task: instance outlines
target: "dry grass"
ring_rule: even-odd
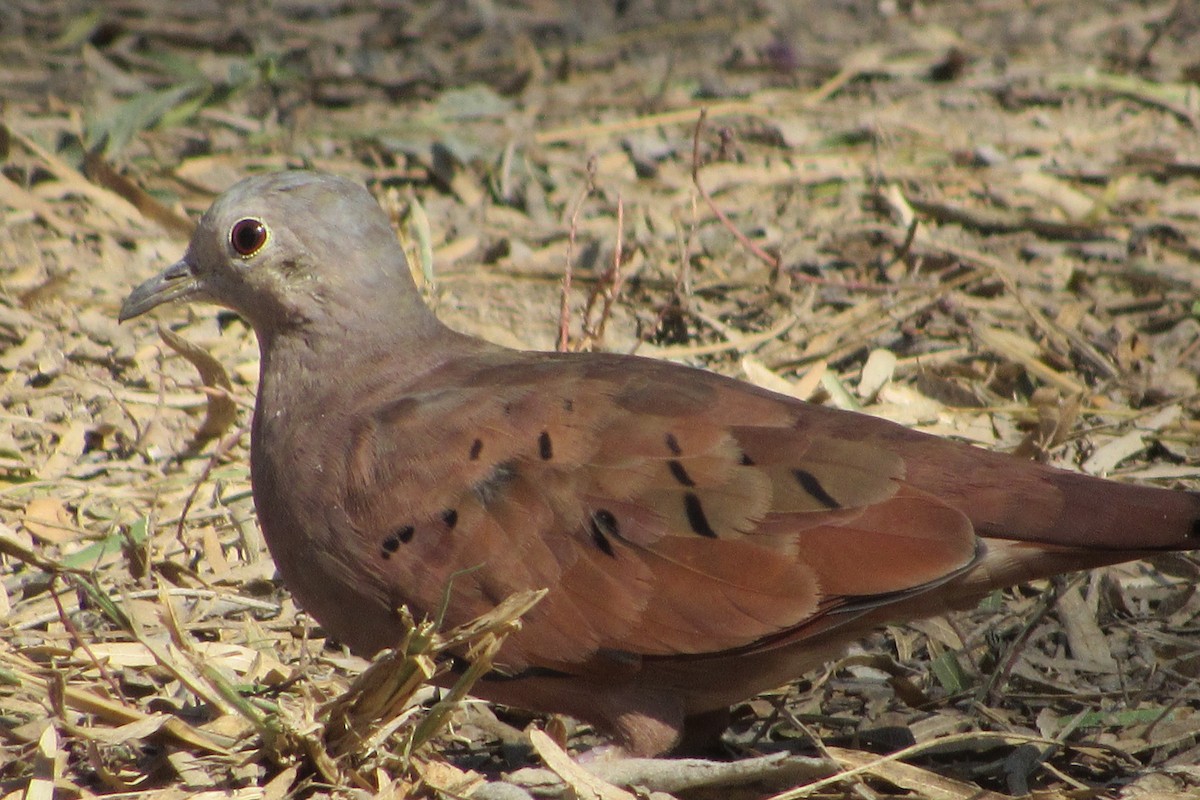
[[[303,163],[363,178],[393,215],[440,315],[460,329],[525,347],[593,346],[687,360],[809,399],[860,408],[928,430],[1126,480],[1199,488],[1200,168],[1195,43],[1200,21],[1191,2],[1066,3],[893,4],[809,3],[724,10],[701,2],[586,8],[540,0],[509,5],[348,3],[182,10],[160,0],[18,2],[0,12],[0,213],[0,374],[3,378],[0,475],[0,795],[19,797],[215,793],[254,796],[372,793],[486,797],[555,780],[606,797],[638,784],[689,797],[762,797],[843,769],[854,773],[788,796],[1008,797],[1039,789],[1046,796],[1179,796],[1200,786],[1197,564],[1182,555],[1016,591],[968,613],[891,630],[827,672],[745,705],[727,739],[738,753],[789,747],[816,758],[780,755],[721,764],[625,764],[582,775],[558,750],[596,740],[556,720],[529,745],[520,712],[434,705],[425,683],[446,636],[416,623],[410,646],[373,671],[329,646],[279,587],[254,523],[245,455],[258,352],[244,323],[208,309],[162,311],[162,333],[146,322],[119,328],[114,314],[127,289],[178,256],[193,214],[243,173]],[[515,607],[473,633],[484,655],[520,611]],[[569,264],[572,288],[562,304],[559,290]],[[536,760],[553,772],[513,771]]]

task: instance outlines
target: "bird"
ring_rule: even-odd
[[[398,609],[455,626],[475,619],[518,591],[545,590],[472,693],[504,705],[571,716],[604,730],[630,755],[659,755],[720,730],[731,705],[786,684],[878,626],[965,608],[999,587],[1196,546],[1200,536],[1200,494],[1104,480],[908,429],[885,420],[795,399],[698,368],[628,354],[514,351],[455,331],[441,323],[422,298],[388,217],[364,185],[338,175],[298,170],[249,176],[216,198],[200,221],[181,259],[131,291],[118,313],[123,322],[169,301],[204,301],[232,309],[254,328],[260,351],[260,374],[251,429],[250,468],[256,516],[283,583],[299,603],[334,639],[367,658],[398,643],[405,630]]]

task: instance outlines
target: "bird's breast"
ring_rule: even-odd
[[[344,484],[344,470],[332,455],[339,451],[314,433],[321,429],[309,421],[291,419],[285,408],[259,408],[252,428],[251,475],[255,505],[262,534],[284,583],[302,609],[311,614],[332,637],[360,655],[370,655],[397,642],[403,632],[384,583],[363,572],[362,565],[369,562],[363,539],[354,532],[335,487]]]

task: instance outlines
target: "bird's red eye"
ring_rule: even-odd
[[[234,223],[230,232],[230,243],[235,252],[242,256],[247,257],[253,255],[261,249],[267,241],[268,233],[266,226],[259,219],[247,218]]]

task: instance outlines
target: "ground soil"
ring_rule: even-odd
[[[245,323],[213,308],[171,308],[120,327],[115,314],[128,289],[180,256],[195,215],[241,175],[288,166],[312,166],[362,179],[391,214],[438,314],[454,327],[513,346],[634,352],[691,363],[816,401],[856,408],[976,444],[1128,481],[1200,489],[1200,49],[1200,7],[1193,1],[982,0],[973,3],[831,0],[749,3],[523,0],[481,2],[8,0],[0,19],[0,796],[377,794],[481,797],[533,791],[516,769],[554,759],[520,732],[529,727],[578,752],[603,742],[573,723],[471,704],[406,753],[421,708],[395,722],[396,733],[337,750],[325,726],[328,708],[364,666],[325,641],[279,585],[256,528],[249,492],[246,431],[257,377],[257,346]],[[1195,560],[1178,555],[1016,589],[965,613],[881,631],[847,659],[736,709],[725,758],[751,766],[756,753],[786,751],[860,774],[806,791],[834,797],[1175,797],[1200,792],[1200,601]],[[739,787],[714,786],[698,765],[676,770],[696,780],[677,797],[763,797],[813,779],[766,769]],[[597,790],[563,767],[558,777],[577,791]]]

